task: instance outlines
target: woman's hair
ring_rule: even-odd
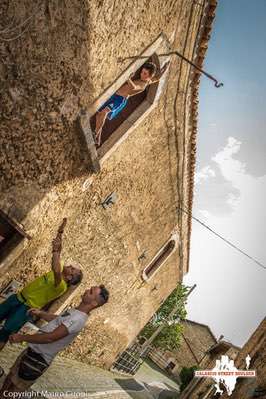
[[[143,64],[141,68],[141,70],[144,68],[149,71],[150,75],[153,76],[155,75],[157,68],[155,64],[151,62],[147,62]]]

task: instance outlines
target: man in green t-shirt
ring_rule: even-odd
[[[8,340],[9,336],[19,330],[25,323],[31,319],[29,311],[32,308],[41,309],[66,292],[69,286],[78,284],[82,278],[82,274],[81,270],[70,265],[62,267],[60,257],[62,246],[62,236],[66,223],[66,219],[64,219],[58,230],[56,237],[52,243],[52,270],[37,278],[28,284],[18,293],[10,296],[4,302],[0,304],[0,322],[5,320],[4,324],[0,327],[0,350],[2,350]],[[1,375],[1,368],[0,370],[0,377]]]

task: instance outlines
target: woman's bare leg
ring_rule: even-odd
[[[99,146],[101,141],[101,137],[102,129],[106,120],[107,116],[110,111],[110,109],[106,107],[101,111],[97,112],[96,117],[96,124],[95,131],[97,143],[98,147]]]

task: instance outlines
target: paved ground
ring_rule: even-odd
[[[177,395],[173,391],[173,381],[159,373],[158,370],[154,370],[149,364],[144,364],[135,379],[126,377],[104,370],[75,361],[63,358],[57,357],[53,364],[41,378],[32,387],[34,391],[43,392],[45,396],[55,398],[58,392],[58,397],[70,399],[75,398],[124,399],[162,399],[171,398],[176,399]],[[7,373],[9,368],[14,361],[22,347],[14,344],[13,346],[8,345],[0,354],[0,364]]]
[[[150,360],[146,360],[142,365],[141,367],[135,375],[135,379],[148,383],[152,383],[155,381],[163,383],[170,388],[179,391],[179,387],[177,383],[177,382],[170,378],[169,374],[165,373],[155,364]]]

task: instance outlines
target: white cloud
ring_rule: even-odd
[[[233,137],[229,137],[227,140],[227,145],[220,151],[216,155],[211,158],[217,165],[225,179],[232,182],[236,180],[244,174],[245,174],[246,164],[243,163],[233,158],[233,155],[237,154],[240,150],[241,142]]]
[[[240,202],[240,197],[232,193],[229,193],[228,196],[228,198],[226,202],[231,208],[235,211],[238,206],[239,206]]]
[[[199,214],[202,215],[203,218],[208,219],[210,217],[210,213],[206,210],[199,210]]]
[[[187,317],[209,324],[217,335],[224,333],[227,339],[231,340],[235,343],[242,345],[249,335],[256,327],[265,313],[265,295],[266,275],[265,271],[197,223],[193,222],[192,234],[190,271],[185,280],[185,284],[197,283],[197,288],[189,300]],[[246,164],[234,158],[241,151],[241,142],[233,137],[229,137],[225,146],[211,158],[212,162],[206,167],[201,169],[197,176],[198,182],[207,182],[197,186],[200,195],[204,195],[206,199],[204,207],[200,207],[195,196],[194,208],[200,215],[200,219],[204,218],[207,225],[255,258],[265,264],[266,260],[264,245],[266,212],[265,207],[266,176],[255,177],[246,172]],[[226,194],[221,200],[230,205],[233,212],[225,214],[213,213],[209,208],[210,202],[219,192],[219,187],[224,183],[218,179],[222,176],[228,190]],[[215,179],[208,181],[209,177],[215,177]],[[231,192],[239,192],[239,195]]]
[[[200,181],[205,181],[209,178],[211,177],[215,177],[216,175],[214,170],[208,165],[204,167],[201,170],[195,174],[195,184],[198,184],[202,182]]]

